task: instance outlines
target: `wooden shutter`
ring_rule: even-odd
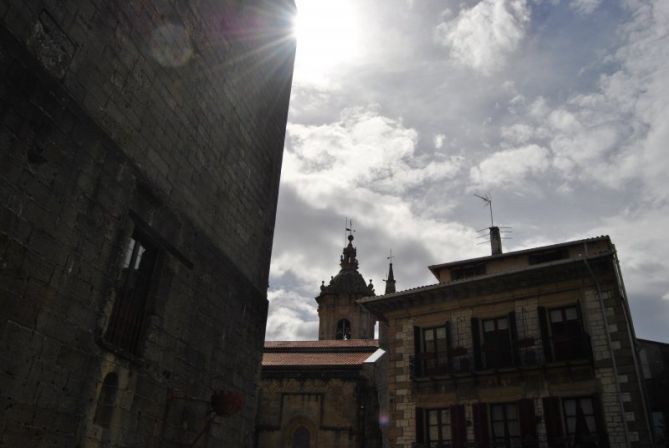
[[[609,443],[607,430],[606,425],[604,418],[602,404],[599,396],[593,395],[592,397],[594,414],[597,427],[598,434],[600,439],[600,447],[607,448],[609,447]]]
[[[418,377],[422,375],[422,370],[423,362],[421,358],[421,328],[414,325],[414,356],[413,371],[412,373],[414,377]]]
[[[521,436],[523,443],[523,447],[534,447],[538,446],[537,433],[536,416],[535,418],[534,401],[531,399],[521,399],[518,403]]]
[[[548,446],[551,447],[558,447],[562,446],[561,439],[563,435],[562,418],[561,405],[559,397],[543,397],[543,405],[544,421],[546,430]]]
[[[509,329],[509,333],[511,345],[511,352],[513,360],[513,364],[517,366],[521,366],[521,361],[519,352],[518,347],[518,335],[516,319],[516,313],[513,311],[508,314]]]
[[[425,443],[425,426],[424,422],[425,414],[425,409],[416,407],[416,411],[415,420],[416,425],[415,429],[416,433],[416,443]]]
[[[476,370],[481,370],[482,368],[481,346],[480,333],[480,328],[479,319],[475,318],[471,318],[471,327],[473,347],[474,362]]]
[[[463,405],[454,405],[450,407],[451,423],[451,430],[452,448],[466,448],[467,431],[465,413],[465,409]]]
[[[474,425],[475,439],[477,448],[489,448],[490,444],[489,437],[488,423],[487,406],[485,403],[474,403],[473,408]]]
[[[549,362],[553,361],[553,356],[551,342],[549,334],[547,315],[546,308],[539,306],[537,312],[539,323],[541,335],[544,354],[545,361]]]

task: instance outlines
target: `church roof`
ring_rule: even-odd
[[[372,362],[377,358],[372,358],[379,348],[378,340],[364,339],[353,339],[350,340],[289,341],[266,341],[262,364],[263,368],[280,367],[313,367],[360,366],[366,362]]]

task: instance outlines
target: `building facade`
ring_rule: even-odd
[[[652,445],[634,332],[614,246],[607,236],[503,254],[498,239],[492,237],[493,255],[429,267],[440,283],[376,297],[363,298],[359,301],[383,322],[388,332],[388,387],[390,418],[389,440],[394,447],[591,447],[646,447]]]
[[[320,293],[316,298],[319,316],[319,341],[266,341],[262,364],[262,378],[260,386],[257,422],[257,447],[265,448],[382,448],[384,434],[378,420],[384,409],[386,373],[385,351],[379,348],[378,340],[374,339],[374,320],[369,312],[356,303],[359,298],[375,294],[371,281],[368,285],[358,270],[357,252],[353,245],[353,236],[349,234],[348,243],[341,256],[339,273],[331,279],[327,286],[323,283]]]
[[[254,434],[255,398],[267,310],[266,291],[295,46],[289,30],[294,7],[291,1],[130,1],[75,0],[66,2],[8,1],[0,3],[0,412],[0,446],[104,447],[250,446]]]

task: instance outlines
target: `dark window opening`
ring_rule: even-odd
[[[563,408],[566,431],[567,435],[572,436],[575,440],[597,433],[597,428],[593,401],[591,397],[586,397],[582,398],[573,398],[563,399]]]
[[[569,254],[568,250],[564,249],[555,249],[528,255],[528,261],[530,265],[550,262],[569,258]]]
[[[427,328],[422,330],[422,350],[420,354],[420,360],[422,361],[423,373],[430,374],[446,373],[448,369],[448,352],[447,327],[438,327],[436,328]]]
[[[106,428],[110,426],[117,395],[118,385],[118,378],[117,374],[112,372],[107,374],[104,379],[98,399],[94,421],[98,425]]]
[[[300,426],[293,432],[292,443],[292,448],[310,448],[310,434],[307,428]]]
[[[450,409],[447,408],[443,409],[425,409],[424,438],[427,447],[433,448],[451,446],[452,434]]]
[[[508,367],[513,365],[513,357],[509,321],[507,317],[499,317],[501,318],[487,319],[482,320],[482,343],[483,361],[485,368],[490,369]]]
[[[117,295],[105,335],[105,341],[118,348],[133,355],[139,355],[141,338],[147,315],[147,306],[151,283],[158,257],[158,249],[149,242],[146,236],[136,230],[131,238],[124,257]]]
[[[478,264],[473,264],[455,267],[450,269],[451,277],[452,280],[459,280],[471,277],[480,276],[486,274],[486,266],[483,262]]]
[[[556,361],[563,361],[582,358],[587,354],[588,345],[585,341],[584,333],[582,329],[582,323],[580,319],[578,307],[575,305],[565,307],[552,309],[548,310],[548,319],[550,324],[550,328],[552,343],[553,359]]]
[[[506,403],[504,404],[490,404],[490,418],[492,433],[493,446],[498,447],[521,447],[521,435],[518,408],[517,404],[513,403]]]
[[[346,319],[342,319],[337,322],[336,339],[341,340],[346,340],[351,339],[351,327],[350,322]]]

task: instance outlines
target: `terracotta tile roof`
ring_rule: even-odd
[[[265,350],[289,349],[298,348],[312,350],[330,350],[334,348],[346,349],[351,348],[366,348],[372,351],[379,347],[378,340],[374,339],[352,339],[348,340],[334,340],[300,341],[265,341]]]
[[[378,348],[378,340],[324,340],[322,341],[266,341],[262,363],[263,367],[289,367],[293,366],[306,367],[341,366],[361,366]]]
[[[282,352],[278,353],[263,353],[262,367],[283,366],[281,367],[292,366],[358,366],[363,364],[365,360],[372,355],[367,352],[361,352],[347,353],[343,352],[329,353],[299,353]]]

